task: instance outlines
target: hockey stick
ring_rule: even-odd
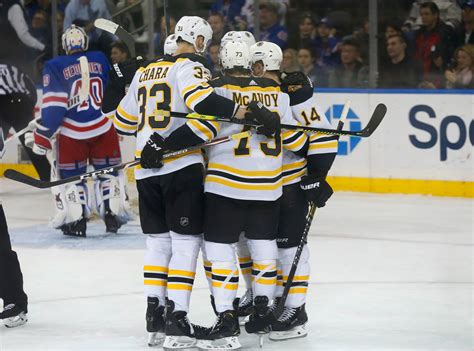
[[[82,56],[78,58],[81,71],[81,85],[78,94],[68,100],[68,109],[71,109],[81,104],[89,98],[90,86],[90,78],[89,65],[88,60],[86,56]]]
[[[282,313],[284,309],[287,298],[298,266],[304,246],[307,244],[307,239],[314,215],[317,207],[312,201],[309,205],[308,213],[306,219],[305,227],[303,231],[301,239],[296,251],[283,293],[276,308],[270,313],[261,318],[247,322],[245,326],[247,333],[256,333],[263,330],[277,320]],[[336,131],[342,130],[344,124],[351,104],[351,100],[348,100],[344,106]]]
[[[49,188],[67,183],[79,181],[102,175],[109,174],[113,172],[135,166],[139,164],[141,160],[136,160],[118,165],[89,172],[79,175],[53,181],[42,181],[29,176],[12,169],[7,169],[4,174],[6,178],[38,188]],[[239,140],[242,138],[248,137],[252,134],[251,131],[240,132],[229,136],[219,138],[194,146],[189,147],[184,149],[167,153],[163,155],[163,159],[167,159],[182,155],[186,153],[210,146],[216,145],[234,140]]]
[[[94,26],[99,29],[100,29],[117,36],[120,40],[124,42],[128,49],[131,57],[135,57],[136,55],[135,42],[133,36],[129,33],[121,26],[109,20],[103,18],[99,18],[94,21]]]
[[[170,17],[168,13],[168,2],[167,0],[163,0],[163,8],[165,20],[165,38],[167,38],[170,32]]]
[[[386,105],[380,102],[376,107],[366,127],[358,131],[351,131],[336,129],[331,129],[319,128],[285,124],[281,124],[281,129],[298,130],[308,132],[312,132],[331,135],[345,135],[363,137],[370,137],[382,121],[387,111]],[[244,125],[252,127],[258,127],[258,124],[235,118],[221,117],[206,115],[202,115],[194,113],[187,114],[187,113],[176,112],[164,110],[157,110],[156,115],[168,117],[172,117],[192,119],[231,123]]]

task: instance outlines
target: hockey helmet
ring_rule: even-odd
[[[201,53],[205,51],[208,43],[212,37],[213,32],[211,27],[209,23],[205,20],[200,17],[196,16],[183,16],[177,23],[175,29],[175,33],[176,39],[180,38],[185,41],[194,46],[197,52]],[[204,45],[201,49],[196,47],[196,41],[199,36],[203,36],[204,40]]]
[[[260,41],[250,47],[251,63],[253,64],[262,60],[265,71],[279,70],[280,68],[283,57],[282,51],[279,46],[273,43],[264,41]]]
[[[74,51],[85,51],[88,49],[88,45],[89,39],[87,34],[84,29],[73,24],[66,29],[62,35],[62,46],[67,55]]]
[[[250,51],[248,46],[244,42],[234,41],[228,41],[220,50],[219,54],[222,66],[225,69],[230,69],[237,68],[250,69]]]
[[[242,42],[246,44],[249,48],[256,43],[255,39],[252,33],[247,31],[229,31],[222,37],[221,42],[221,49],[225,46],[227,42],[233,41],[238,42]]]
[[[177,45],[176,38],[175,34],[170,34],[166,39],[164,43],[164,54],[168,55],[172,55],[176,52],[177,48]]]

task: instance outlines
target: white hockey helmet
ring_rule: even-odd
[[[88,49],[88,45],[89,39],[87,34],[84,29],[73,24],[66,29],[62,35],[62,46],[67,55],[74,51],[85,51]]]
[[[246,44],[249,48],[256,43],[255,39],[252,33],[248,31],[229,31],[222,37],[221,42],[221,49],[225,46],[227,42],[233,41],[238,42],[242,42]]]
[[[262,61],[266,71],[280,70],[281,62],[282,64],[283,56],[282,51],[279,46],[271,42],[260,41],[255,44],[251,46],[250,50],[251,58],[251,63],[253,64],[257,62]]]
[[[196,16],[183,16],[177,23],[175,29],[175,33],[176,39],[180,38],[185,41],[193,45],[198,53],[204,52],[210,39],[212,38],[213,31],[210,25],[207,21],[200,17]],[[203,36],[204,40],[204,47],[199,50],[196,46],[196,41],[199,36]]]
[[[164,54],[171,55],[172,55],[176,52],[177,48],[177,45],[176,38],[175,34],[170,34],[166,39],[164,43]]]
[[[250,69],[250,51],[248,46],[244,42],[234,41],[228,41],[220,50],[219,54],[221,62],[222,67],[225,69],[241,68],[246,69]]]

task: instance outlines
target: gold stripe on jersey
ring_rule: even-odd
[[[282,134],[283,142],[283,146],[287,149],[293,151],[299,151],[304,145],[308,138],[307,137],[305,133],[300,132],[296,132],[290,133],[286,132]]]
[[[283,165],[283,185],[287,185],[291,183],[293,181],[300,178],[304,175],[306,174],[306,165],[307,163],[305,158],[301,161],[295,162]]]
[[[199,137],[204,140],[210,140],[214,139],[217,135],[220,129],[219,123],[210,121],[205,121],[191,120],[187,122],[188,127]]]
[[[224,84],[226,85],[219,86],[219,88],[224,88],[224,89],[241,91],[246,92],[251,91],[251,92],[255,91],[264,92],[281,92],[281,90],[279,86],[260,87],[255,85],[244,87],[243,87],[236,85],[228,84]]]
[[[116,112],[117,113],[125,120],[129,121],[131,123],[137,123],[138,121],[138,116],[133,116],[135,115],[130,114],[123,109],[121,105],[119,105]]]
[[[185,102],[188,107],[192,109],[195,105],[196,100],[200,99],[200,101],[203,100],[209,95],[213,92],[213,88],[209,86],[208,88],[200,89],[199,89],[194,92],[190,94],[185,98]]]
[[[246,177],[273,177],[277,176],[282,173],[281,172],[281,168],[280,168],[273,170],[250,171],[237,169],[223,164],[213,163],[209,163],[208,165],[208,169],[215,169],[231,173],[239,176]]]
[[[136,125],[134,126],[123,123],[118,119],[120,118],[115,118],[113,122],[115,127],[120,130],[123,131],[128,132],[135,131],[136,129]]]
[[[330,141],[326,142],[310,143],[309,147],[309,151],[308,154],[321,153],[330,153],[337,152],[338,145],[338,141]]]
[[[282,179],[273,184],[253,184],[231,181],[228,179],[218,177],[209,175],[207,175],[205,181],[212,183],[212,182],[216,183],[233,188],[237,189],[246,190],[275,190],[282,186]]]

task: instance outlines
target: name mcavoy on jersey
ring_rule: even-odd
[[[238,92],[232,92],[232,100],[236,103],[242,106],[246,106],[252,101],[257,101],[263,103],[267,107],[278,107],[278,93],[270,93],[268,94],[260,92],[253,92],[251,96],[247,95],[243,95],[242,93]]]

